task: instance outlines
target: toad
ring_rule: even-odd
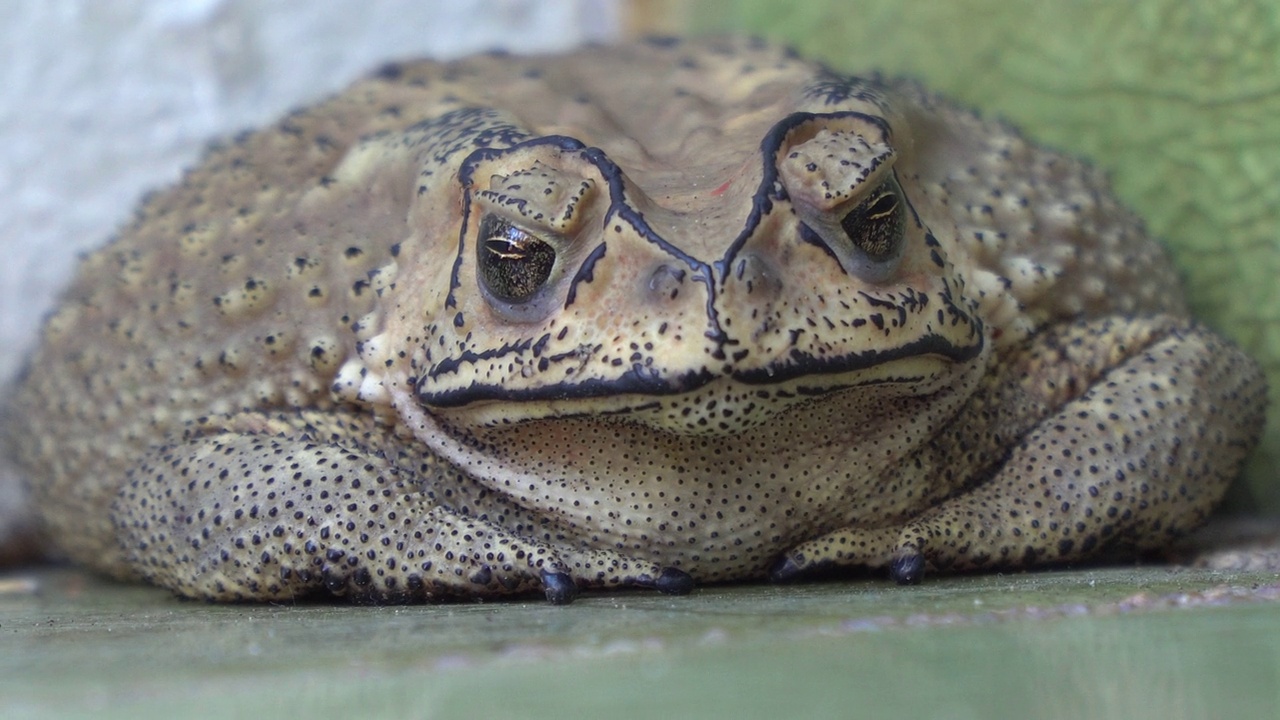
[[[152,194],[118,237],[83,261],[7,409],[6,433],[49,539],[71,559],[116,576],[151,581],[184,596],[222,601],[288,599],[324,593],[377,603],[538,592],[561,604],[587,589],[640,586],[680,595],[697,583],[802,577],[816,570],[871,567],[907,584],[929,573],[1074,562],[1106,551],[1155,549],[1202,522],[1258,438],[1266,386],[1254,361],[1188,316],[1173,266],[1136,217],[1115,199],[1102,172],[904,81],[848,77],[755,40],[654,41],[534,58],[487,56],[389,65],[334,97],[216,147],[174,187]]]

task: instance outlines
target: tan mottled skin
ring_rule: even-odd
[[[337,96],[215,150],[178,185],[150,197],[118,239],[85,260],[8,410],[9,436],[51,540],[72,559],[121,577],[144,578],[194,598],[269,600],[327,592],[375,602],[542,591],[562,603],[582,588],[639,585],[680,593],[696,582],[792,577],[825,566],[880,566],[907,583],[931,571],[1074,561],[1110,548],[1150,549],[1201,523],[1257,439],[1266,387],[1254,362],[1186,317],[1174,269],[1138,220],[1112,197],[1101,173],[905,83],[847,79],[758,43],[714,40],[676,44],[659,42],[536,58],[483,57],[392,66]],[[553,259],[515,292],[485,272],[526,272],[538,247]],[[517,228],[510,243],[478,237]]]

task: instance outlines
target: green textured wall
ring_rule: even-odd
[[[1280,2],[1261,0],[1136,0],[1125,2],[1033,2],[1029,0],[959,0],[904,3],[894,0],[779,2],[740,0],[733,2],[698,2],[686,8],[695,31],[743,31],[785,41],[811,56],[848,71],[874,69],[915,76],[967,104],[1010,119],[1041,141],[1089,157],[1110,171],[1118,193],[1147,219],[1150,228],[1168,243],[1185,273],[1191,300],[1198,315],[1239,342],[1264,363],[1271,381],[1272,412],[1262,447],[1232,497],[1232,507],[1280,514],[1280,423],[1275,409],[1280,399],[1280,113]]]

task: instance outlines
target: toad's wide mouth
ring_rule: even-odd
[[[537,387],[515,389],[478,381],[462,387],[433,390],[425,380],[418,382],[415,393],[421,405],[439,409],[456,408],[483,402],[523,403],[552,400],[594,399],[621,395],[643,395],[662,396],[689,393],[713,382],[727,378],[746,385],[774,385],[808,377],[814,378],[814,385],[832,384],[832,378],[907,359],[931,356],[954,363],[968,362],[981,354],[984,346],[983,336],[978,332],[972,344],[956,345],[940,335],[931,334],[891,349],[875,349],[833,357],[819,357],[796,351],[782,359],[762,367],[739,368],[728,362],[717,373],[707,368],[668,373],[649,366],[633,365],[612,376],[570,380]]]
[[[422,382],[414,389],[420,405],[472,427],[506,425],[525,420],[596,415],[625,416],[642,423],[682,432],[729,431],[752,426],[790,405],[859,386],[892,384],[905,387],[907,394],[931,392],[960,368],[981,355],[985,345],[982,333],[976,333],[973,344],[957,345],[940,336],[930,334],[891,349],[871,349],[838,357],[817,357],[797,352],[764,366],[740,367],[725,361],[715,371],[708,367],[666,373],[651,367],[621,367],[616,375],[549,384],[541,387],[513,389],[480,382],[435,392]]]

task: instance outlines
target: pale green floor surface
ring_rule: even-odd
[[[589,594],[567,608],[534,601],[377,608],[325,604],[216,606],[176,600],[161,590],[107,583],[67,569],[3,575],[16,589],[0,594],[0,717],[362,717],[453,718],[806,717],[983,718],[997,717],[1238,718],[1280,717],[1280,574],[1218,573],[1151,567],[929,579],[923,586],[904,588],[872,580],[789,586],[709,587],[679,599],[649,593]]]

